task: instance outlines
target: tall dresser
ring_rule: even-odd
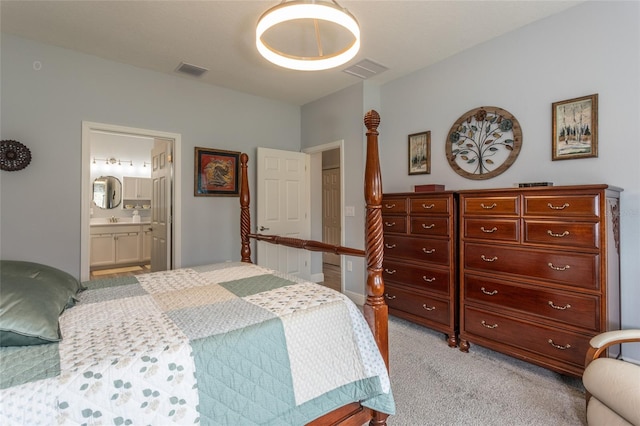
[[[620,328],[619,253],[619,197],[621,189],[604,185],[545,187],[460,191],[460,349],[467,352],[472,342],[565,374],[580,376],[590,339],[598,333]]]
[[[456,196],[452,191],[427,193],[391,193],[383,195],[382,208],[384,239],[383,277],[385,282],[385,298],[391,314],[442,332],[446,334],[449,346],[453,347],[457,345],[457,334],[456,235]]]

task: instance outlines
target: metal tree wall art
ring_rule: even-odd
[[[487,179],[499,175],[508,169],[518,156],[522,142],[522,132],[519,124],[515,117],[506,110],[496,107],[480,107],[469,111],[461,116],[450,129],[446,143],[446,153],[450,166],[460,175],[467,178],[477,180]]]

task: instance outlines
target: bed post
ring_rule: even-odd
[[[252,263],[251,258],[251,253],[249,237],[248,236],[250,232],[250,213],[249,209],[250,199],[247,168],[248,156],[245,152],[240,155],[241,179],[240,195],[241,215],[241,222],[240,226],[241,238],[241,261],[247,263]]]
[[[382,276],[383,250],[383,234],[381,206],[382,202],[382,184],[378,148],[378,133],[377,128],[380,122],[380,116],[375,110],[371,110],[364,116],[364,123],[367,129],[367,146],[364,187],[364,191],[366,206],[366,244],[367,280],[367,295],[364,307],[364,315],[373,333],[382,356],[388,368],[389,364],[388,333],[388,308],[384,299],[384,284]],[[380,412],[374,412],[374,416],[369,425],[385,425],[388,415]]]

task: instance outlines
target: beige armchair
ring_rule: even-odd
[[[620,360],[604,357],[607,348],[613,345],[631,342],[640,342],[640,329],[630,329],[607,332],[598,335],[591,339],[590,343],[591,347],[587,352],[583,377],[583,383],[586,390],[587,416],[587,421],[590,426],[616,426],[629,425],[640,426],[640,365]]]

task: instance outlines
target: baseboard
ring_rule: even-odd
[[[311,275],[309,280],[312,282],[316,283],[323,282],[324,280],[324,273],[317,273]]]

